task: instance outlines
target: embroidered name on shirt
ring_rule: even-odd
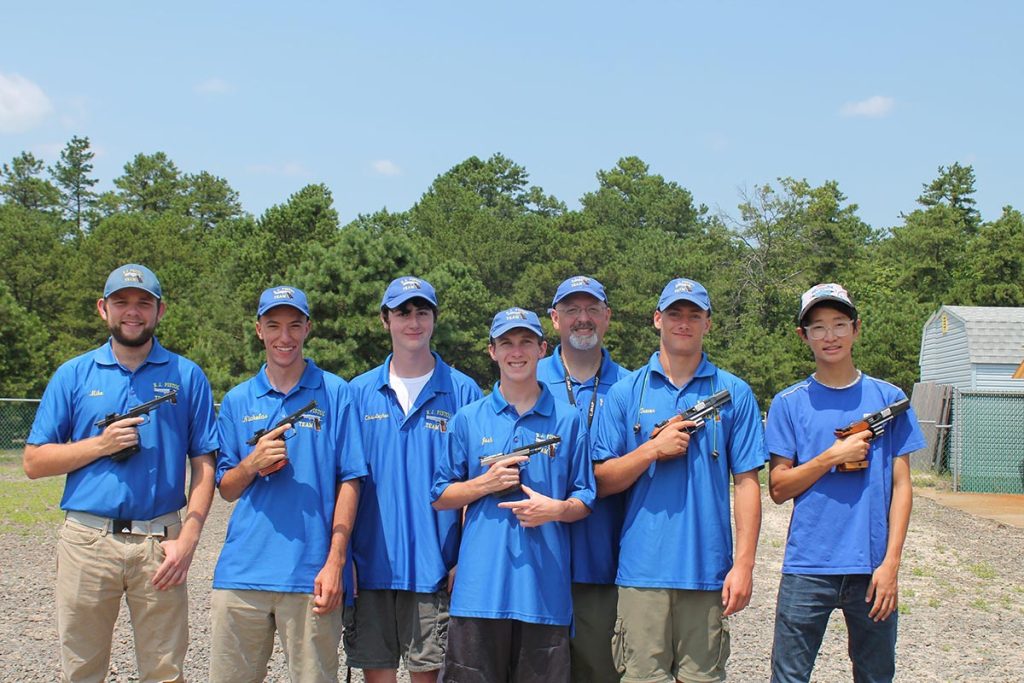
[[[480,445],[490,444],[493,443],[493,438],[489,437],[483,437]]]
[[[242,423],[254,422],[255,421],[268,419],[267,415],[262,413],[258,413],[253,415],[247,415],[242,417]]]
[[[90,397],[101,397],[105,394],[102,391],[93,389],[89,394]]]
[[[641,408],[640,413],[641,414],[652,414],[656,411],[653,409],[645,408]]]
[[[388,413],[379,413],[375,414],[366,414],[364,417],[364,421],[380,420],[384,420],[389,418]]]

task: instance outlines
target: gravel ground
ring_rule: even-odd
[[[917,496],[902,568],[897,681],[919,683],[935,681],[979,681],[1005,683],[1024,679],[1024,531],[941,506]],[[0,681],[47,681],[59,679],[53,597],[56,528],[43,527],[30,534],[0,533]],[[767,681],[775,600],[790,506],[776,506],[766,498],[752,604],[733,619],[730,681]],[[224,535],[229,506],[217,499],[189,577],[192,639],[186,673],[192,681],[206,680],[209,642],[209,588],[216,556]],[[823,682],[851,680],[844,625],[840,615],[834,616],[820,653],[813,680]],[[136,681],[132,639],[124,608],[115,633],[110,681]],[[275,651],[268,681],[287,681],[282,653]]]

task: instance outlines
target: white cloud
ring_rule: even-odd
[[[0,73],[0,133],[18,133],[26,131],[38,124],[53,111],[50,100],[39,86],[17,74]]]
[[[194,87],[195,92],[202,94],[210,94],[215,95],[228,93],[234,91],[234,86],[220,78],[214,77],[206,80],[198,84]]]
[[[893,109],[895,102],[894,98],[879,95],[875,95],[864,100],[844,103],[840,109],[841,116],[848,117],[877,118],[881,118],[889,114]]]
[[[392,161],[385,159],[372,161],[371,166],[373,171],[380,175],[389,176],[395,176],[400,175],[402,171],[399,166]]]

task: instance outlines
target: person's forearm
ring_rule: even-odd
[[[459,509],[472,503],[488,493],[480,481],[476,479],[454,482],[449,485],[432,505],[435,510]]]
[[[358,506],[358,501],[361,485],[358,479],[343,481],[338,488],[332,526],[331,546],[327,557],[342,566],[346,563],[346,553]]]
[[[646,442],[634,450],[620,457],[612,458],[596,463],[594,471],[599,498],[616,494],[626,490],[648,469],[651,463],[657,461],[657,451],[652,442]]]
[[[84,466],[108,454],[103,447],[103,441],[100,435],[68,443],[53,443],[38,445],[26,445],[23,456],[23,469],[30,479],[67,474]]]
[[[814,458],[797,466],[792,466],[792,460],[776,456],[772,456],[769,480],[769,492],[772,499],[776,504],[781,504],[802,494],[837,464],[831,456],[831,449],[827,449]]]
[[[893,484],[892,497],[889,513],[889,527],[886,554],[882,562],[897,568],[899,567],[909,525],[909,520],[912,508],[912,485],[910,477],[908,456],[901,456],[893,459]]]
[[[190,484],[185,519],[183,520],[180,538],[190,541],[194,548],[198,541],[211,507],[215,487],[214,480],[214,455],[210,453],[190,459]]]
[[[736,530],[736,545],[734,557],[734,565],[752,568],[754,564],[761,523],[761,493],[757,470],[736,475],[734,479],[734,515]]]
[[[231,502],[236,501],[255,479],[258,473],[257,469],[252,465],[248,457],[243,459],[233,468],[227,471],[221,479],[219,486],[220,495],[224,500]]]
[[[581,500],[571,497],[564,501],[565,507],[557,520],[566,523],[572,523],[583,519],[590,514],[590,510]]]

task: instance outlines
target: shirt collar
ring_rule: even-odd
[[[554,399],[547,386],[542,383],[538,382],[541,391],[535,404],[525,415],[519,417],[535,413],[547,417],[552,415],[554,410]],[[499,389],[500,382],[496,382],[488,398],[492,409],[496,415],[507,409],[515,411],[514,409],[504,398]]]
[[[156,337],[152,338],[153,343],[145,361],[138,367],[140,368],[147,364],[167,364],[170,360],[170,354],[158,341]],[[109,366],[120,365],[112,349],[112,338],[108,338],[107,343],[100,347],[95,354],[94,359],[97,364]]]
[[[599,370],[599,375],[607,377],[614,376],[610,354],[606,348],[602,347],[601,352],[602,359]],[[562,381],[568,375],[562,359],[561,350],[561,344],[556,346],[552,359],[553,365]]]
[[[709,377],[715,374],[715,367],[707,358],[706,352],[702,352],[701,360],[696,369],[693,376],[694,378],[701,377]],[[659,375],[670,383],[672,383],[665,373],[660,361],[659,352],[655,350],[650,359],[648,365],[649,372]]]
[[[322,382],[323,371],[317,366],[313,360],[304,358],[305,368],[301,377],[295,388],[293,388],[288,394],[294,393],[298,388],[309,389],[315,389],[321,386]],[[254,378],[257,396],[261,397],[277,390],[271,385],[266,372],[267,365],[264,363],[257,374]]]
[[[432,374],[422,391],[431,391],[434,393],[447,393],[445,388],[450,386],[450,369],[436,352],[431,352],[435,362]],[[394,354],[389,354],[380,368],[376,380],[376,387],[378,391],[390,386],[390,363]]]

